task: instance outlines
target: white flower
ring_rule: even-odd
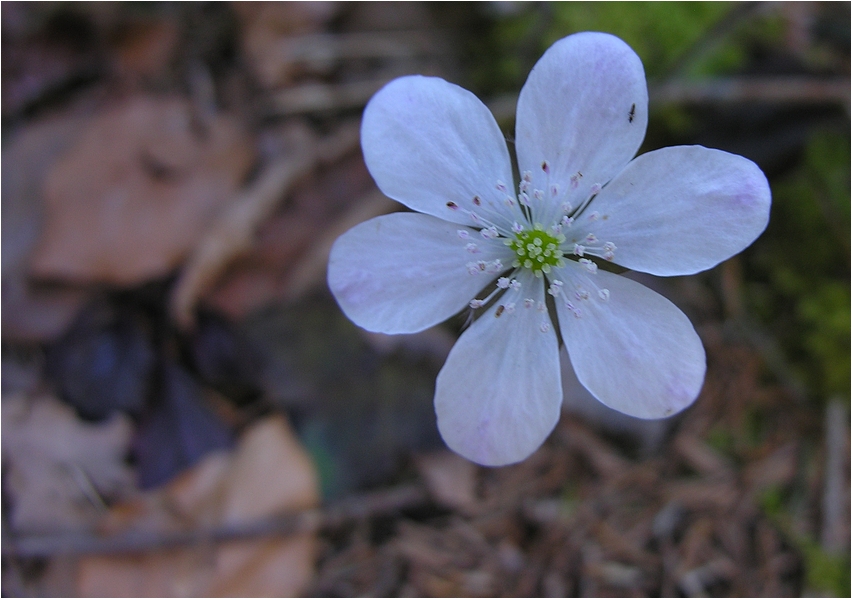
[[[439,430],[450,449],[483,465],[505,465],[523,460],[539,447],[558,421],[562,400],[557,325],[579,381],[605,405],[638,418],[659,418],[674,414],[694,402],[703,384],[706,357],[700,340],[686,316],[668,300],[636,282],[598,268],[605,260],[638,271],[664,276],[692,274],[710,268],[744,249],[763,231],[768,221],[771,194],[765,176],[755,164],[740,156],[698,146],[664,148],[633,158],[644,137],[647,121],[647,89],[641,60],[623,41],[606,33],[581,33],[559,40],[538,61],[521,92],[517,109],[515,144],[521,180],[514,194],[512,166],[503,135],[488,109],[471,93],[442,79],[413,76],[393,80],[372,98],[363,116],[362,143],[366,164],[382,192],[419,213],[394,213],[363,222],[340,237],[330,253],[328,285],[348,318],[367,330],[391,334],[416,332],[438,324],[467,306],[483,312],[460,337],[437,378],[435,400]],[[557,319],[551,322],[547,304],[552,301]]]

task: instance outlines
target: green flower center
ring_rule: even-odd
[[[553,267],[564,267],[563,252],[559,246],[566,240],[563,234],[554,235],[544,230],[541,225],[537,225],[531,230],[524,230],[515,234],[515,239],[508,239],[504,242],[515,252],[517,256],[512,266],[530,269],[538,277],[550,272]]]

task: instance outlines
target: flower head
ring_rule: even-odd
[[[518,98],[515,138],[520,181],[514,186],[510,157],[500,129],[487,108],[471,93],[442,79],[413,76],[392,80],[368,103],[362,122],[362,145],[367,166],[382,192],[415,211],[381,216],[358,225],[340,237],[331,250],[328,277],[330,288],[347,316],[366,330],[392,334],[417,332],[441,322],[467,306],[480,314],[454,345],[437,379],[435,401],[439,429],[449,448],[483,465],[503,465],[523,460],[539,447],[559,419],[562,395],[557,334],[558,327],[579,381],[602,403],[640,419],[667,417],[692,404],[702,387],[706,357],[700,340],[686,316],[664,297],[633,281],[598,267],[605,262],[660,276],[692,274],[712,267],[747,247],[766,227],[771,199],[767,179],[756,165],[743,157],[699,146],[671,147],[634,156],[646,134],[648,94],[641,60],[622,40],[604,33],[578,33],[556,42],[535,65]]]

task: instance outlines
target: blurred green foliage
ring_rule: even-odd
[[[750,310],[773,334],[780,343],[797,377],[805,382],[812,396],[823,398],[839,394],[848,397],[850,374],[850,299],[849,276],[850,239],[850,140],[848,135],[830,131],[818,131],[812,135],[799,165],[773,185],[773,205],[769,227],[751,253],[753,269],[747,288],[747,298]]]
[[[682,71],[678,76],[695,77],[725,74],[735,71],[743,65],[752,46],[774,43],[781,37],[782,25],[779,16],[770,14],[750,18],[746,26],[736,24],[721,39],[712,33],[735,12],[752,9],[740,3],[722,2],[556,2],[546,3],[516,4],[516,10],[498,16],[484,34],[468,40],[469,61],[477,66],[471,74],[470,87],[483,96],[506,92],[517,92],[523,84],[530,69],[543,52],[554,42],[563,37],[581,31],[601,31],[611,33],[621,38],[633,48],[642,59],[648,79],[664,78],[677,68]]]
[[[833,554],[825,551],[820,544],[808,536],[798,532],[793,524],[794,519],[789,508],[790,502],[781,488],[773,486],[765,490],[758,501],[762,510],[784,532],[786,537],[800,552],[805,561],[806,593],[816,592],[820,596],[849,597],[852,592],[852,577],[850,577],[850,557],[849,553]]]
[[[730,3],[702,2],[689,3],[673,2],[608,2],[602,3],[553,3],[554,19],[546,40],[546,47],[566,34],[578,31],[604,31],[620,37],[642,57],[647,76],[651,78],[665,74],[680,57],[736,5]],[[743,57],[740,47],[727,43],[721,52],[704,68],[713,73],[735,67],[741,63]]]

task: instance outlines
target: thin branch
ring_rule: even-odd
[[[720,78],[694,82],[674,81],[652,87],[649,100],[652,106],[665,104],[763,102],[798,104],[840,103],[848,104],[850,96],[850,80],[846,78],[828,78],[787,76],[785,77],[742,77]]]
[[[349,523],[378,516],[385,516],[426,504],[428,500],[427,491],[420,485],[410,485],[350,497],[324,508],[317,508],[251,522],[228,525],[213,529],[199,529],[166,533],[158,532],[132,531],[107,537],[84,533],[67,533],[47,535],[5,535],[1,554],[21,558],[48,557],[63,554],[79,555],[86,554],[106,554],[147,552],[192,545],[278,536],[285,536],[339,529]]]

